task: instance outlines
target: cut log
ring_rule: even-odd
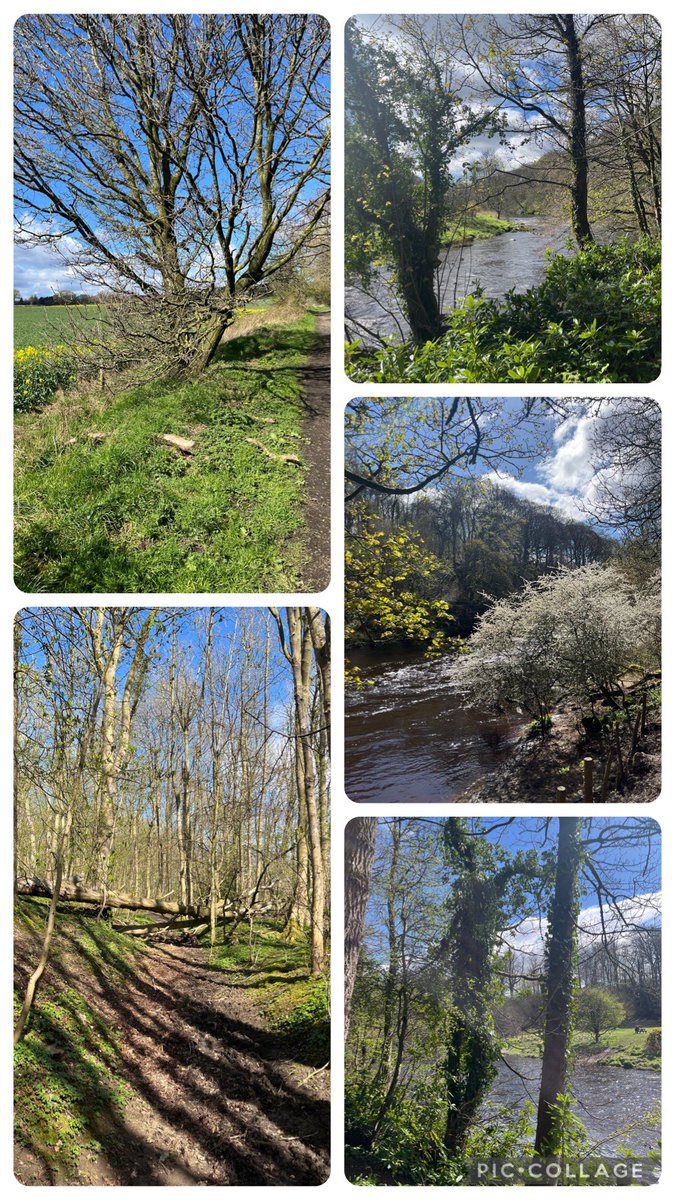
[[[195,446],[194,440],[187,439],[177,435],[167,434],[160,434],[156,436],[158,441],[170,447],[178,450],[182,453],[188,455],[192,454]]]
[[[275,461],[283,462],[301,467],[303,465],[301,461],[297,456],[292,454],[278,453],[274,452],[269,449],[258,439],[248,437],[243,439],[249,444],[255,447],[265,454],[266,456]]]

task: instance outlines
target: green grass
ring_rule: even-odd
[[[303,454],[300,368],[305,364],[313,346],[315,318],[310,312],[289,326],[268,325],[223,344],[216,362],[195,382],[158,383],[130,389],[110,398],[99,395],[68,396],[37,413],[24,414],[16,419],[15,496],[16,583],[26,592],[130,592],[284,591],[295,587],[300,550],[295,536],[301,523],[302,468],[271,459],[245,440],[254,437],[275,453]],[[195,440],[194,454],[186,458],[155,440],[163,432]],[[92,442],[87,432],[106,432],[104,441]]]
[[[97,319],[100,305],[14,305],[14,349],[30,346],[37,347],[71,342],[79,326]]]
[[[506,232],[518,229],[518,225],[489,213],[479,211],[451,221],[441,240],[441,244],[446,246],[484,239]]]
[[[291,1043],[301,1049],[305,1061],[321,1066],[329,1060],[330,1051],[329,975],[311,978],[308,967],[310,953],[308,940],[304,935],[290,942],[271,926],[260,923],[251,929],[243,924],[237,932],[235,944],[219,941],[211,950],[207,934],[202,937],[202,944],[210,950],[211,963],[226,972],[228,985],[249,989],[274,1027],[287,1034]]]
[[[618,1027],[602,1033],[599,1044],[595,1043],[593,1036],[588,1032],[576,1030],[572,1040],[573,1053],[586,1059],[591,1059],[598,1055],[602,1056],[601,1065],[658,1070],[661,1066],[661,1057],[646,1053],[646,1040],[653,1026],[647,1026],[647,1033],[636,1034],[633,1027]],[[529,1031],[510,1039],[505,1046],[506,1053],[522,1055],[528,1057],[541,1057],[542,1049],[541,1033]],[[611,1049],[612,1054],[605,1053]]]
[[[15,1133],[19,1143],[31,1149],[45,1163],[54,1182],[63,1182],[76,1176],[83,1151],[96,1155],[101,1147],[92,1131],[98,1114],[112,1107],[122,1110],[131,1092],[118,1076],[119,1035],[68,981],[70,966],[75,962],[93,976],[103,975],[108,985],[120,982],[131,972],[138,949],[132,939],[116,932],[105,922],[84,919],[77,910],[58,913],[55,939],[49,968],[38,994],[25,1036],[14,1052]],[[15,919],[18,927],[29,939],[31,966],[37,961],[49,901],[22,898],[16,902]],[[17,1011],[24,996],[18,991],[14,999]]]

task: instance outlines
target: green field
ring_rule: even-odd
[[[192,592],[293,590],[302,552],[299,535],[304,474],[302,466],[272,458],[246,439],[256,440],[274,454],[303,457],[301,373],[314,345],[315,316],[310,312],[285,324],[268,322],[225,343],[213,365],[196,381],[158,382],[109,395],[100,393],[65,395],[40,411],[19,415],[15,422],[16,582],[23,591],[98,592]],[[186,456],[156,440],[159,434],[174,434],[194,441],[194,452]]]
[[[14,305],[14,348],[18,349],[30,346],[36,347],[71,342],[77,329],[88,322],[97,321],[100,305]]]
[[[506,232],[518,229],[518,225],[489,213],[479,211],[465,216],[459,216],[451,221],[441,240],[442,245],[449,245],[485,239]]]
[[[658,1026],[648,1025],[646,1033],[635,1033],[634,1027],[617,1027],[602,1033],[598,1045],[588,1032],[576,1030],[573,1035],[572,1044],[572,1053],[589,1061],[598,1058],[604,1065],[659,1070],[661,1065],[661,1057],[647,1054],[646,1043],[649,1033]],[[509,1039],[504,1048],[507,1053],[539,1058],[542,1053],[542,1034],[530,1031]]]

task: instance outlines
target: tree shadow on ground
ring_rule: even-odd
[[[123,1110],[104,1093],[98,1105],[86,1104],[82,1117],[86,1130],[101,1145],[105,1170],[117,1185],[162,1184],[318,1184],[328,1174],[329,1104],[303,1090],[289,1065],[298,1056],[289,1036],[265,1029],[251,1006],[204,967],[197,950],[167,957],[162,949],[139,961],[132,979],[119,973],[130,965],[95,929],[87,928],[96,950],[88,950],[70,935],[75,953],[53,965],[65,987],[92,992],[92,982],[74,968],[75,954],[86,963],[98,995],[120,1036],[119,1055],[109,1053],[106,1065],[145,1102]],[[82,1053],[70,1044],[56,1066],[67,1082],[79,1078],[86,1067]],[[63,1041],[63,1030],[53,1028],[47,1034]],[[31,1149],[44,1160],[40,1145]]]

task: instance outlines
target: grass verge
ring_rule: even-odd
[[[270,321],[224,343],[216,360],[200,379],[132,388],[110,398],[101,394],[67,395],[38,413],[26,413],[16,419],[15,506],[16,585],[26,592],[180,592],[293,590],[301,553],[297,531],[301,523],[303,468],[269,456],[247,438],[262,443],[272,454],[302,456],[301,367],[308,361],[314,342],[315,315],[308,313],[283,326]],[[194,441],[194,452],[189,457],[157,441],[158,435],[170,433]]]
[[[138,949],[131,939],[114,931],[106,922],[86,920],[77,912],[59,912],[49,969],[38,995],[25,1036],[14,1052],[15,1135],[18,1144],[35,1153],[44,1164],[53,1183],[63,1183],[76,1177],[83,1152],[96,1156],[102,1149],[92,1131],[98,1115],[112,1106],[122,1111],[131,1091],[118,1076],[119,1034],[87,1001],[71,979],[73,965],[91,975],[102,972],[112,983],[122,982],[133,966]],[[24,898],[16,902],[17,960],[25,966],[19,973],[22,982],[38,960],[49,901]],[[24,986],[16,988],[15,1005],[20,1009]]]
[[[211,949],[205,934],[202,944],[210,950],[212,964],[225,972],[228,985],[249,989],[274,1028],[287,1034],[291,1043],[302,1047],[305,1060],[320,1067],[329,1060],[330,1052],[329,976],[312,977],[309,973],[309,944],[306,935],[290,942],[277,930],[268,925],[258,924],[251,927],[241,926],[236,942],[219,942]]]

